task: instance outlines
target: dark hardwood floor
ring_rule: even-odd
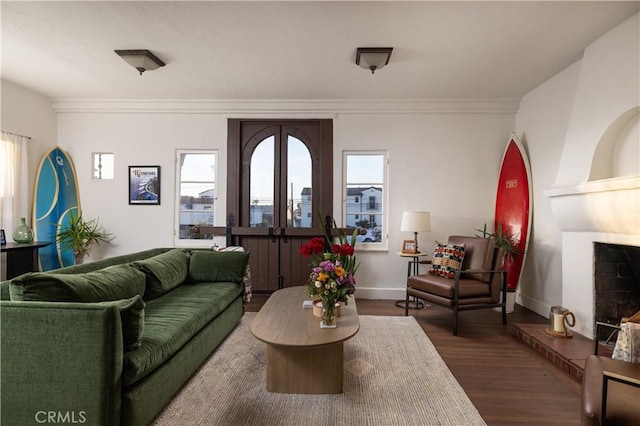
[[[417,320],[488,425],[580,425],[580,383],[510,335],[510,325],[502,326],[500,314],[488,309],[460,313],[459,336],[452,336],[452,311],[438,305],[426,309],[409,311]],[[404,315],[404,308],[399,308],[390,300],[377,300],[357,299],[358,314],[365,315],[399,316]],[[514,313],[508,315],[508,323],[546,323],[547,319],[517,305]],[[258,311],[269,296],[255,294],[247,307],[247,311]]]

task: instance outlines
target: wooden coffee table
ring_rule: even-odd
[[[360,326],[354,297],[350,298],[348,306],[341,306],[341,315],[337,319],[337,329],[320,329],[320,318],[313,316],[312,309],[303,309],[303,300],[310,300],[306,287],[289,287],[274,292],[251,323],[250,330],[255,337],[266,343],[266,358],[267,362],[266,387],[269,392],[300,394],[322,394],[341,393],[343,389],[343,342],[354,336],[358,332]]]

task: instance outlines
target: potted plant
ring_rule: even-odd
[[[487,232],[487,226],[485,223],[483,229],[477,229],[475,230],[482,233],[480,235],[476,234],[476,236],[486,238],[494,238],[496,248],[502,249],[505,254],[504,259],[503,268],[508,269],[507,265],[514,261],[514,259],[521,254],[521,250],[518,246],[520,240],[513,235],[510,231],[503,231],[502,225],[498,224],[496,230],[492,233]],[[513,313],[515,306],[515,287],[513,288],[508,287],[506,296],[507,304],[507,313]]]
[[[89,255],[91,249],[93,244],[98,245],[102,242],[109,243],[111,239],[111,235],[105,232],[96,219],[85,221],[81,214],[77,216],[72,210],[69,214],[69,221],[68,225],[61,227],[57,233],[56,242],[60,244],[62,249],[71,249],[74,254],[76,264],[82,264],[85,257]]]

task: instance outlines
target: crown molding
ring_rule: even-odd
[[[366,100],[342,99],[332,100],[211,100],[139,99],[135,100],[121,99],[54,99],[50,102],[55,113],[122,113],[133,114],[137,113],[152,114],[203,114],[220,115],[231,118],[249,118],[253,116],[312,117],[316,118],[327,117],[335,117],[340,114],[514,114],[519,110],[520,98],[497,98],[495,99],[427,99],[405,100],[396,99]]]

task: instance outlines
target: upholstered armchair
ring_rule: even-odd
[[[451,308],[453,312],[453,334],[458,335],[458,316],[460,311],[500,307],[502,311],[502,321],[505,325],[507,321],[506,308],[506,273],[502,268],[504,257],[503,250],[495,247],[495,239],[465,236],[450,236],[447,244],[437,244],[430,270],[425,274],[419,274],[408,277],[406,292],[405,317],[408,315],[409,297],[414,297],[421,300]]]
[[[596,338],[594,355],[590,355],[586,360],[581,392],[582,408],[582,425],[640,425],[640,363],[640,330],[640,324],[628,323],[622,327],[606,323],[596,322],[596,329],[608,328],[617,331],[624,329],[618,337],[613,356],[619,359],[614,359],[598,354],[599,343]],[[625,340],[633,353],[621,353],[620,343]]]

